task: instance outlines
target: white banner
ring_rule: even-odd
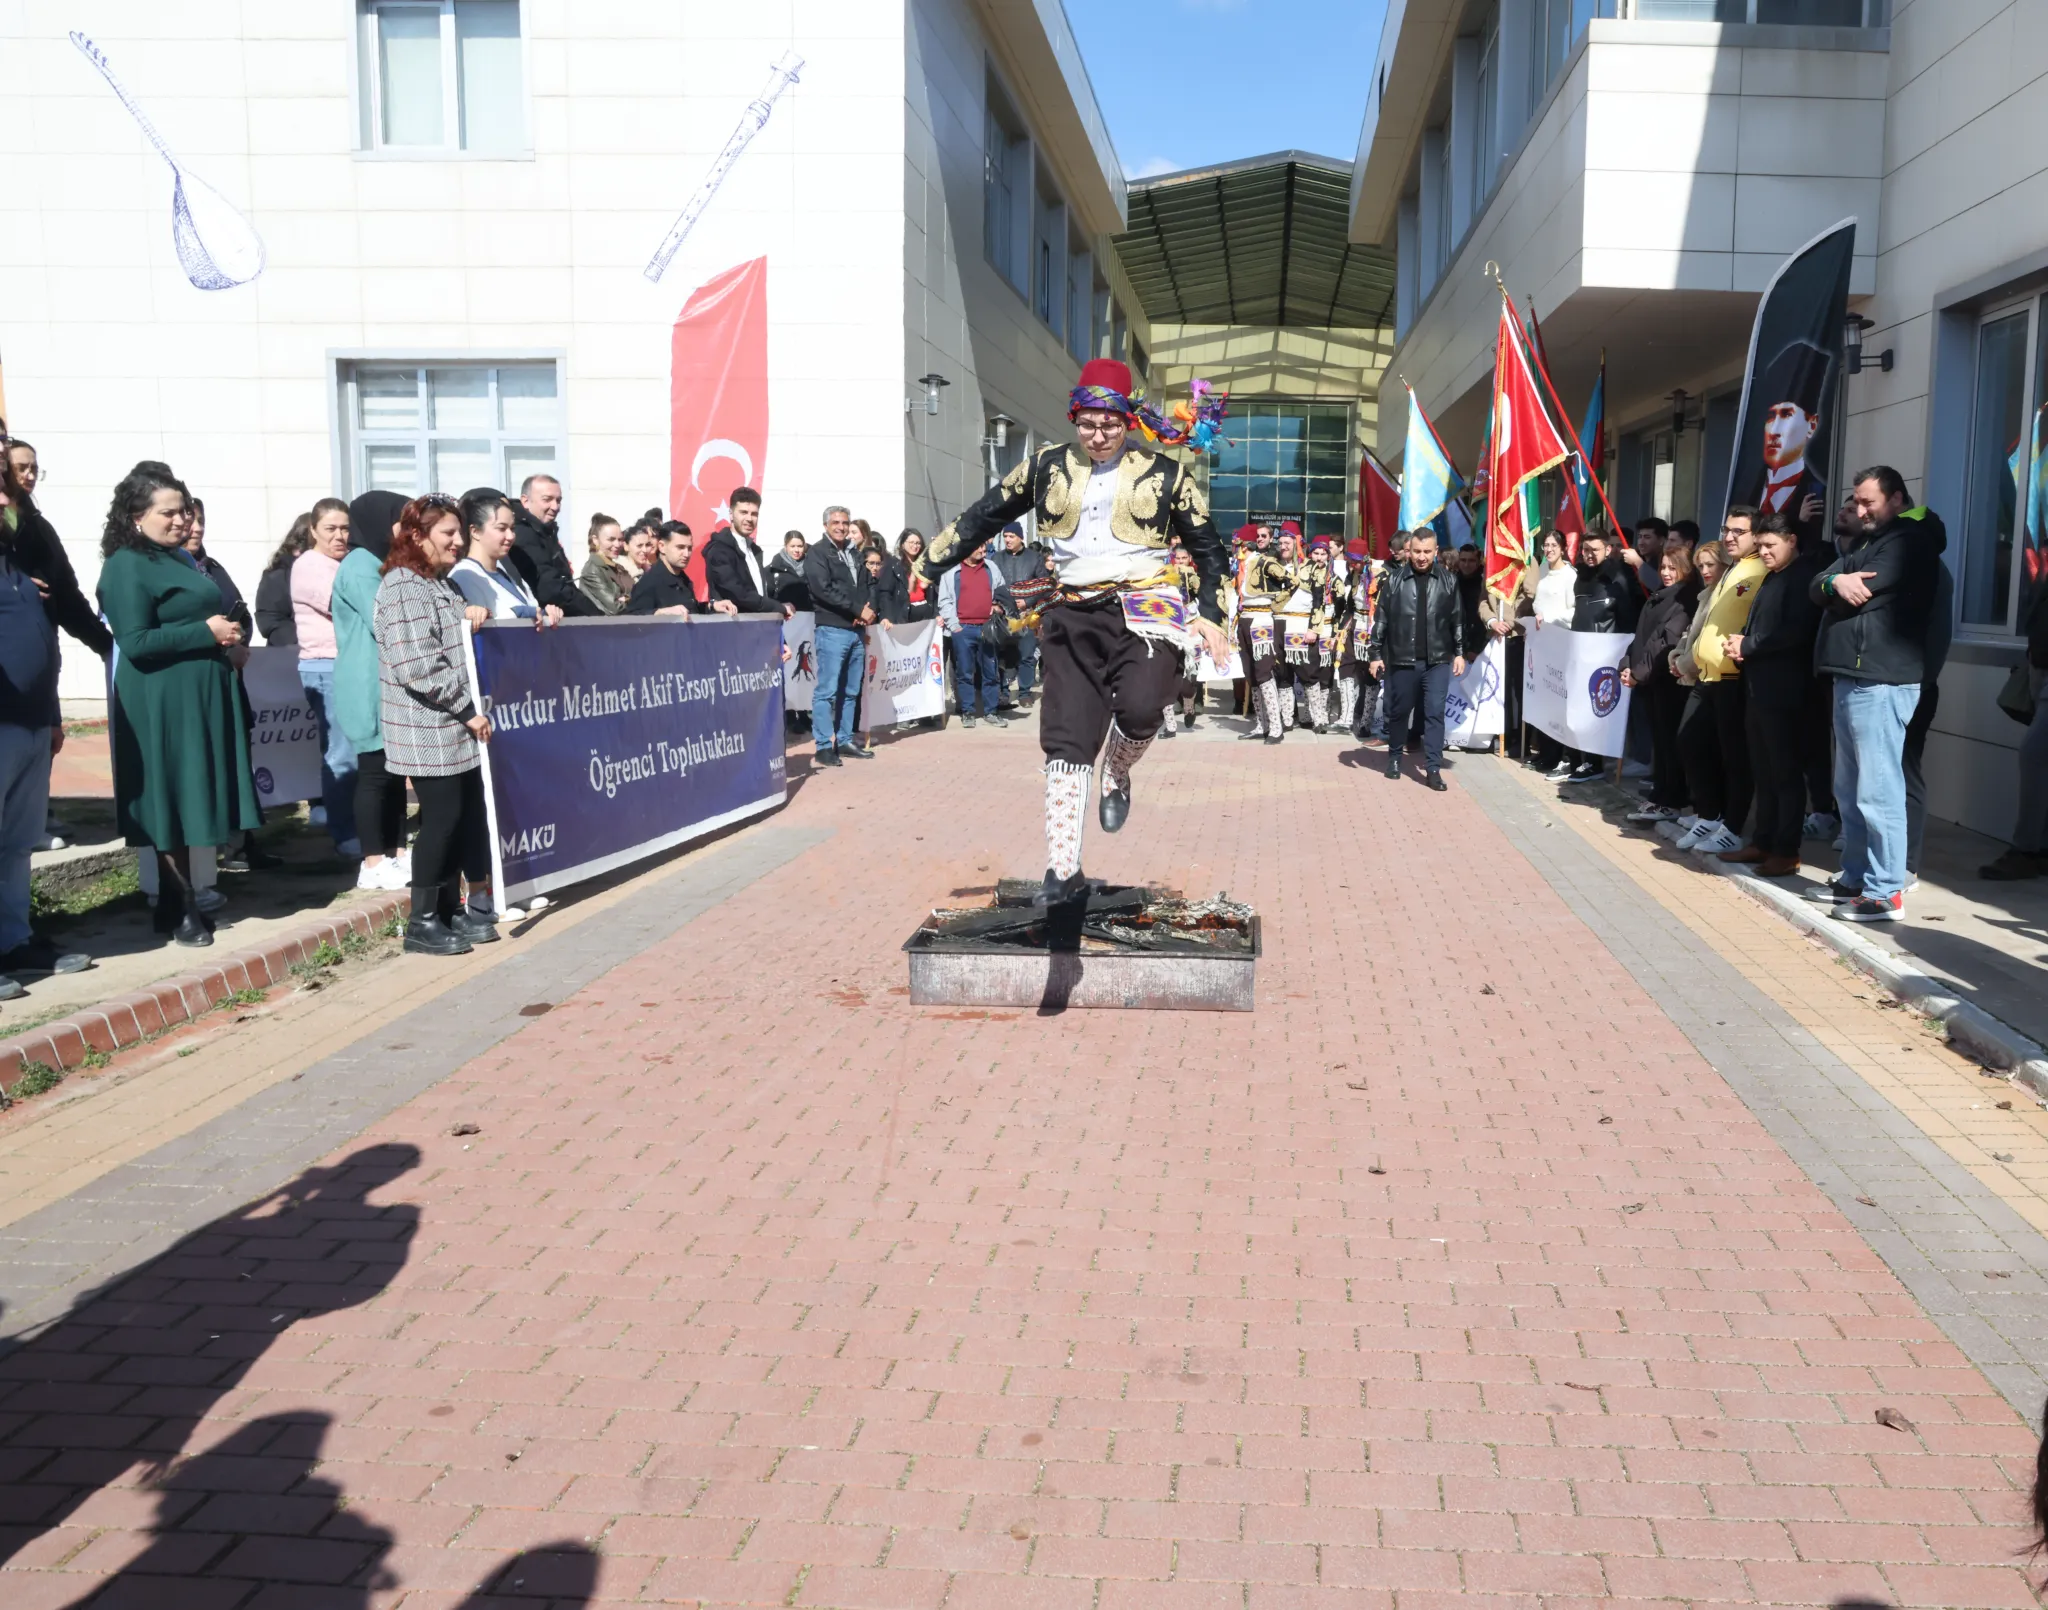
[[[811,711],[816,687],[816,668],[814,638],[814,614],[809,611],[795,612],[784,622],[783,637],[790,654],[783,666],[784,698],[786,710],[807,714]]]
[[[862,720],[867,731],[944,714],[946,693],[941,623],[935,619],[898,625],[869,627],[866,677],[863,691]]]
[[[316,716],[299,680],[297,646],[252,648],[241,675],[251,711],[251,763],[258,802],[266,807],[322,798],[321,753]]]
[[[1468,662],[1465,676],[1452,680],[1447,694],[1445,714],[1445,742],[1448,748],[1487,749],[1491,740],[1505,732],[1505,641],[1495,636],[1478,657]]]
[[[1631,692],[1621,682],[1620,669],[1632,640],[1627,633],[1580,633],[1555,624],[1543,625],[1529,619],[1525,646],[1524,709],[1526,721],[1564,744],[1589,754],[1613,758],[1623,754]]]

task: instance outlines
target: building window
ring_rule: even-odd
[[[1070,235],[1066,260],[1065,307],[1064,329],[1066,345],[1070,355],[1078,361],[1086,361],[1092,354],[1094,283],[1092,256],[1084,239]]]
[[[987,260],[1014,287],[1022,291],[1029,284],[1024,247],[1026,232],[1020,225],[1020,213],[1028,193],[1029,150],[1022,126],[992,76],[987,81],[984,143],[984,249]]]
[[[1212,517],[1219,530],[1230,531],[1249,522],[1295,520],[1307,537],[1348,534],[1352,502],[1351,419],[1348,405],[1268,402],[1232,406],[1230,435],[1214,449],[1209,484]]]
[[[1058,336],[1063,334],[1066,294],[1066,246],[1067,232],[1065,207],[1048,173],[1041,166],[1036,174],[1035,219],[1032,254],[1031,302],[1040,320]]]
[[[420,363],[380,360],[345,364],[340,374],[344,448],[351,493],[381,488],[411,497],[434,491],[457,496],[476,487],[494,486],[515,494],[526,477],[540,472],[562,476],[565,459],[557,364],[551,361],[494,364]]]
[[[1530,0],[1531,42],[1529,57],[1530,79],[1528,105],[1532,112],[1538,107],[1579,39],[1585,32],[1597,8],[1611,15],[1612,0],[1602,7],[1597,0]]]
[[[1977,329],[1962,548],[1957,573],[1961,624],[1991,633],[2008,634],[2022,630],[2033,587],[2041,582],[2048,549],[2048,483],[2048,356],[2048,341],[2043,340],[2048,297],[1993,308],[1984,314]]]
[[[1485,37],[1480,49],[1476,74],[1476,123],[1472,148],[1473,172],[1471,176],[1471,192],[1475,216],[1489,189],[1499,157],[1497,68],[1498,48],[1497,21]]]
[[[1453,239],[1452,200],[1453,143],[1447,125],[1441,134],[1439,159],[1434,180],[1437,189],[1436,210],[1435,275],[1440,278],[1450,267]]]
[[[366,151],[516,155],[527,149],[525,130],[524,48],[519,0],[358,0],[360,147]]]

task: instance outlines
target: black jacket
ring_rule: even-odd
[[[253,619],[250,609],[238,587],[223,565],[210,555],[202,554],[198,566],[215,584],[222,597],[222,614],[242,628],[245,642],[253,640]]]
[[[1631,568],[1612,552],[1597,566],[1577,565],[1572,631],[1603,633],[1632,633],[1636,628],[1644,601],[1644,593]]]
[[[791,561],[786,552],[778,552],[765,568],[764,575],[770,596],[779,603],[788,605],[795,611],[809,611],[812,607],[808,588],[804,581],[802,564]]]
[[[743,613],[781,614],[781,604],[772,595],[772,585],[767,563],[757,545],[741,537],[728,526],[722,526],[710,536],[702,549],[707,590],[711,600],[730,600]],[[746,541],[762,574],[762,589],[756,589],[740,546],[742,541]]]
[[[1946,529],[1938,516],[1923,508],[1908,510],[1821,571],[1810,584],[1809,597],[1824,612],[1815,651],[1815,671],[1856,681],[1916,686],[1924,680],[1926,641],[1937,588],[1936,566],[1946,546]],[[1853,608],[1835,597],[1831,585],[1837,576],[1864,573],[1872,594],[1862,606]]]
[[[870,578],[870,598],[878,620],[902,625],[912,619],[907,575],[902,566],[892,557],[885,556],[880,578]]]
[[[254,599],[254,620],[266,646],[293,646],[297,645],[296,622],[291,597],[292,562],[287,561],[264,572],[259,579]]]
[[[1370,643],[1369,660],[1395,668],[1417,663],[1417,617],[1420,612],[1423,624],[1421,660],[1432,666],[1477,654],[1483,646],[1484,631],[1467,617],[1455,575],[1438,567],[1421,576],[1405,563],[1383,580]]]
[[[1666,586],[1650,597],[1639,618],[1627,660],[1634,685],[1641,687],[1659,677],[1670,677],[1669,655],[1683,643],[1702,588],[1696,575],[1675,586]]]
[[[692,615],[710,613],[710,605],[698,599],[688,572],[671,572],[663,561],[658,559],[637,579],[622,613],[633,616],[649,616],[664,608],[683,604]]]
[[[27,496],[16,494],[17,523],[11,541],[13,562],[19,570],[48,589],[43,606],[50,621],[104,659],[111,653],[113,638],[93,605],[82,593],[68,555],[55,529]]]
[[[506,559],[525,581],[541,605],[557,605],[565,616],[600,617],[603,613],[577,586],[576,575],[559,538],[556,522],[540,523],[523,504],[514,503],[514,544]]]
[[[871,585],[860,555],[850,540],[842,551],[827,536],[807,549],[802,574],[811,598],[815,626],[856,629],[856,617],[873,602]]]
[[[1809,591],[1824,562],[1822,554],[1801,550],[1783,572],[1768,572],[1760,584],[1741,638],[1741,677],[1749,703],[1783,711],[1803,708],[1813,679],[1814,646],[1822,612]]]

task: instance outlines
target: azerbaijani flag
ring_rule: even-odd
[[[1606,453],[1604,390],[1605,386],[1605,355],[1603,350],[1600,367],[1579,434],[1580,456],[1574,459],[1570,467],[1571,478],[1582,508],[1594,499],[1593,483],[1603,476]]]
[[[1408,387],[1409,413],[1402,468],[1399,520],[1401,530],[1410,531],[1433,522],[1464,484],[1410,386]]]

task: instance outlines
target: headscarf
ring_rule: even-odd
[[[401,494],[386,490],[370,490],[359,495],[349,504],[351,549],[361,548],[371,552],[380,563],[387,560],[394,527],[407,501]]]

